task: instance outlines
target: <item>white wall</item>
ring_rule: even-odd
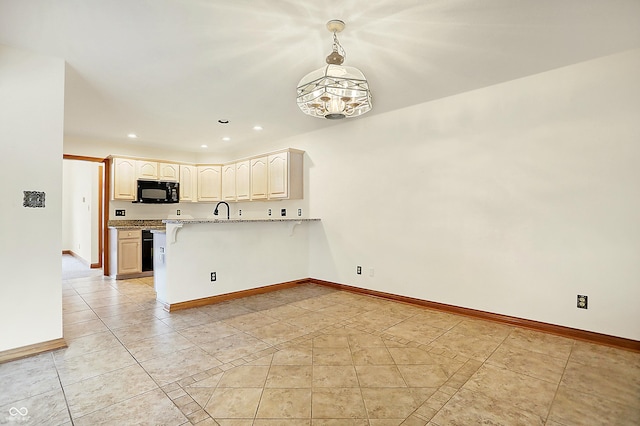
[[[291,222],[266,222],[246,223],[188,224],[176,231],[175,242],[171,242],[172,229],[175,225],[167,224],[167,240],[165,245],[166,261],[164,266],[157,264],[158,259],[154,259],[154,266],[160,266],[159,275],[166,283],[156,283],[159,300],[170,304],[286,282],[308,277],[309,249],[309,230],[319,224],[311,222],[304,222],[294,228]],[[216,272],[218,279],[211,283],[210,272]],[[158,248],[154,239],[154,253],[162,252]]]
[[[63,185],[62,190],[62,250],[70,250],[74,246],[72,229],[73,231],[73,215],[72,200],[73,200],[71,188],[68,183],[73,181],[72,169],[68,165],[68,161],[64,160],[63,163],[63,176],[62,181]]]
[[[0,143],[3,153],[0,157],[0,180],[3,186],[0,216],[2,227],[0,242],[0,269],[2,273],[0,297],[4,305],[0,311],[0,351],[62,338],[61,246],[62,201],[62,153],[64,94],[64,60],[44,57],[0,45]],[[45,208],[23,208],[23,191],[42,191],[46,193]]]
[[[444,303],[640,340],[640,284],[640,89],[640,50],[634,50],[382,115],[373,116],[283,142],[288,146],[304,149],[313,164],[309,171],[310,215],[323,218],[321,231],[311,235],[311,277]],[[576,294],[589,295],[589,310],[576,309]],[[356,265],[363,265],[364,275],[355,275]]]
[[[98,173],[99,163],[73,160],[63,160],[63,209],[62,213],[63,219],[63,250],[71,250],[88,264],[99,262],[98,249],[98,224],[99,208]]]
[[[151,147],[137,140],[131,140],[127,143],[114,141],[101,141],[69,135],[65,135],[64,140],[64,154],[84,156],[99,158],[105,158],[110,155],[116,155],[145,158],[158,159],[171,159],[177,162],[197,163],[198,157],[195,153]]]

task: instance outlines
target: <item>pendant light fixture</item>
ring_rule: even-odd
[[[305,114],[315,117],[331,119],[338,119],[356,117],[368,112],[372,108],[371,95],[366,78],[361,71],[354,67],[342,66],[346,53],[337,38],[337,34],[345,28],[345,22],[338,20],[331,20],[326,25],[328,30],[333,33],[333,49],[326,59],[326,66],[310,73],[303,77],[297,86],[297,104]]]

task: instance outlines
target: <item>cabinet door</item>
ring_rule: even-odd
[[[119,238],[118,243],[118,256],[117,260],[118,264],[118,275],[123,274],[140,273],[142,270],[142,251],[140,238]]]
[[[211,166],[197,166],[198,179],[198,201],[221,201],[221,166],[217,165],[213,165]]]
[[[236,198],[238,201],[243,200],[250,200],[251,189],[250,186],[250,160],[240,162],[236,163],[236,169],[235,173],[236,181]]]
[[[268,174],[269,178],[268,183],[268,197],[271,199],[279,199],[288,198],[289,177],[288,170],[288,152],[269,155],[268,160]]]
[[[136,199],[136,183],[135,174],[136,160],[113,158],[113,189],[112,200],[130,200],[132,201]]]
[[[267,157],[261,157],[250,160],[250,170],[251,192],[251,200],[263,199],[267,199],[268,189],[268,178]]]
[[[159,179],[162,181],[179,181],[179,165],[171,163],[158,163],[159,175]]]
[[[180,165],[180,175],[179,196],[180,202],[197,202],[197,171],[196,166]]]
[[[158,180],[158,163],[149,161],[142,160],[138,160],[136,163],[136,173],[137,179],[148,180]]]
[[[233,164],[222,165],[222,199],[225,201],[236,201],[236,168],[235,163]]]

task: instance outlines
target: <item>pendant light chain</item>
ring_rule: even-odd
[[[337,37],[337,34],[334,30],[333,35],[333,45],[332,47],[333,51],[339,53],[346,61],[346,52],[340,43]]]

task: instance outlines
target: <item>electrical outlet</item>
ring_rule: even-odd
[[[216,272],[211,272],[211,282],[212,282],[216,281],[217,277]]]
[[[357,266],[357,271],[355,272],[359,275],[363,274],[362,273],[362,268],[361,266]]]
[[[116,209],[115,212],[115,216],[125,216],[125,210],[123,209]]]
[[[281,216],[284,216],[282,217],[286,216],[286,209],[284,208],[282,209],[281,210]]]
[[[299,217],[302,216],[302,209],[299,208],[298,211],[298,215]]]
[[[577,295],[577,308],[584,309],[588,309],[588,296],[584,295]]]
[[[179,215],[177,216],[181,215],[181,210],[179,209],[176,210],[176,215]]]
[[[269,207],[268,212],[268,216],[271,216],[272,215],[272,211]]]
[[[242,211],[240,208],[238,211],[238,216],[242,216]]]

